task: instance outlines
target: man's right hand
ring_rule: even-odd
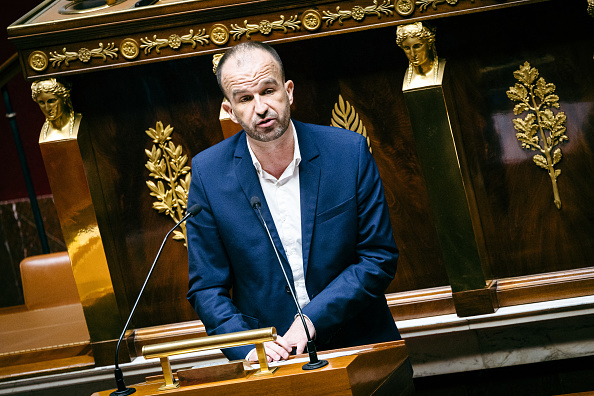
[[[286,340],[282,336],[277,336],[276,341],[265,342],[264,346],[268,361],[269,362],[283,360],[287,360],[292,350],[292,348]],[[246,360],[254,362],[257,362],[258,360],[256,349],[254,348],[247,356]]]

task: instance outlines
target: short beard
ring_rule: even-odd
[[[289,105],[284,113],[288,116],[283,119],[277,119],[280,125],[272,131],[265,133],[259,133],[255,128],[251,128],[251,126],[240,123],[247,135],[251,138],[257,141],[264,142],[268,142],[273,141],[279,138],[288,130],[290,123],[290,107]]]

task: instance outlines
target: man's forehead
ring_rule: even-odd
[[[222,77],[229,74],[245,71],[247,71],[255,65],[268,67],[275,71],[280,71],[280,67],[278,63],[271,54],[261,49],[255,48],[235,53],[230,59],[225,62],[221,71]]]

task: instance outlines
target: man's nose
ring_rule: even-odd
[[[268,110],[268,106],[264,99],[260,96],[256,96],[254,99],[255,105],[255,109],[254,109],[257,114],[262,115],[262,116],[266,114]]]

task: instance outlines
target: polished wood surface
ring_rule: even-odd
[[[407,353],[404,341],[395,341],[387,343],[369,345],[347,349],[358,351],[356,354],[329,358],[329,365],[321,369],[310,371],[302,370],[303,363],[281,365],[273,375],[227,380],[214,383],[181,387],[177,389],[162,391],[157,390],[164,382],[156,380],[132,386],[138,395],[172,394],[189,395],[199,394],[218,395],[241,394],[269,395],[273,394],[294,395],[359,395],[386,394],[397,395],[412,394],[412,371],[408,370],[398,370],[401,366],[408,367]],[[107,396],[112,391],[96,392],[94,396]],[[395,373],[405,381],[399,382],[391,376]],[[392,389],[395,384],[399,385]]]
[[[63,372],[92,368],[96,364],[93,358],[90,342],[67,345],[47,347],[14,353],[0,354],[0,381],[24,378],[42,375],[57,374]]]

